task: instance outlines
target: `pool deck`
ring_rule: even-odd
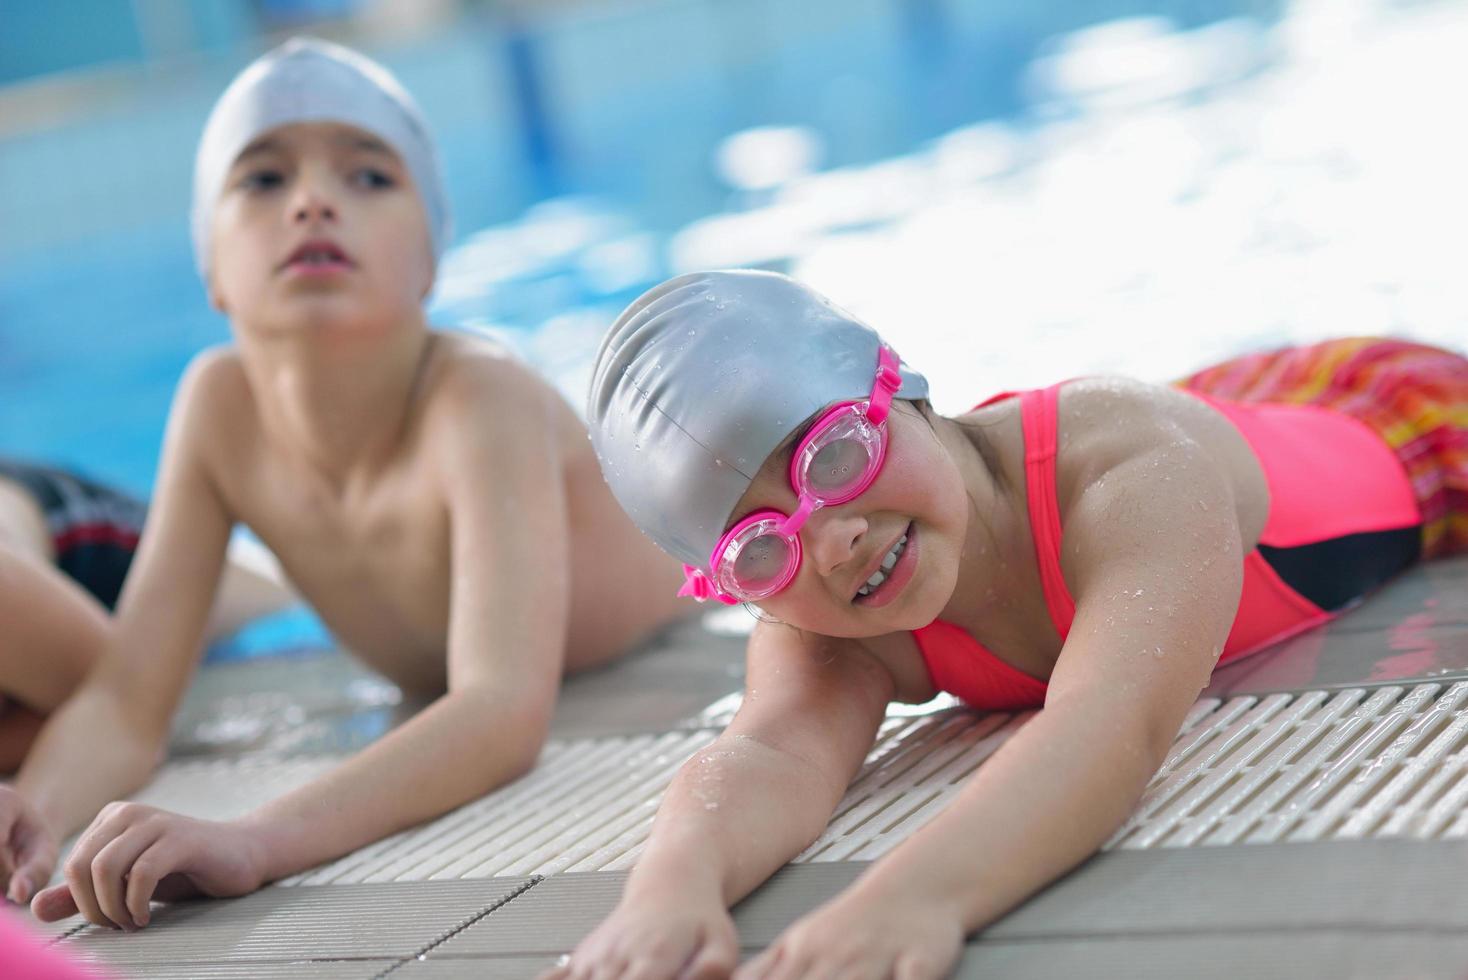
[[[1468,840],[1449,833],[1425,840],[1381,838],[1107,850],[970,941],[956,973],[960,977],[1468,977]],[[362,855],[237,900],[182,903],[159,909],[147,931],[128,936],[67,921],[45,930],[65,949],[122,977],[201,978],[531,977],[573,946],[616,902],[625,869],[514,873],[516,867],[458,875],[416,869],[436,838],[406,834]],[[141,798],[205,816],[227,816],[308,777],[410,713],[393,688],[338,653],[326,652],[214,666],[202,670],[179,717],[170,764]],[[1338,622],[1265,655],[1219,670],[1203,697],[1220,701],[1274,693],[1444,689],[1468,677],[1468,559],[1417,568]],[[568,681],[554,723],[545,769],[585,748],[646,740],[688,751],[712,737],[742,682],[742,639],[736,631],[689,626],[675,630],[637,656]],[[784,926],[852,881],[866,861],[817,861],[789,866],[735,910],[744,954],[768,945]],[[1468,751],[1458,748],[1436,764],[1460,786],[1468,786]],[[468,830],[438,838],[467,855],[462,867],[484,859]],[[463,827],[485,819],[514,786],[464,809]],[[538,867],[557,867],[555,849],[563,834],[537,852]],[[622,865],[635,856],[636,822],[622,835]],[[522,780],[521,799],[561,792]]]

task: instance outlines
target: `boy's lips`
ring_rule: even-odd
[[[354,268],[355,263],[345,250],[328,238],[313,238],[302,243],[294,249],[281,265],[279,271],[309,276],[332,275]]]

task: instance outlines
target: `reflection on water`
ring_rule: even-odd
[[[1206,23],[1136,16],[1069,31],[1034,47],[1034,25],[987,24],[998,39],[1012,26],[1014,43],[981,61],[995,78],[904,71],[887,89],[872,89],[872,77],[830,77],[832,129],[780,120],[736,133],[692,171],[632,146],[618,164],[657,179],[679,175],[651,192],[668,207],[580,194],[537,204],[516,220],[469,233],[443,261],[433,320],[498,336],[546,373],[579,408],[597,339],[622,305],[661,277],[698,267],[753,265],[792,272],[875,325],[931,380],[938,409],[956,411],[995,391],[1106,371],[1160,381],[1252,347],[1352,333],[1398,333],[1462,348],[1468,295],[1460,238],[1468,222],[1468,144],[1458,103],[1468,84],[1468,3],[1302,0],[1286,5],[1216,2]],[[0,449],[74,461],[139,490],[150,485],[168,393],[190,353],[220,338],[223,326],[204,312],[185,241],[79,246],[68,255],[0,269],[0,376],[9,406],[0,416]],[[864,165],[821,168],[824,160],[855,159],[834,120],[882,119],[888,130],[865,146],[901,144],[899,119],[933,121],[960,104],[975,118],[1003,110]],[[736,77],[754,116],[776,91],[756,58],[745,58]],[[662,226],[669,211],[703,200],[722,179],[727,209]],[[700,128],[711,125],[691,90],[660,94]],[[449,139],[450,173],[479,186],[483,178]],[[990,85],[998,95],[961,101],[953,92],[965,85]],[[922,100],[914,76],[936,87]],[[1220,9],[1267,14],[1220,18]],[[910,108],[886,104],[913,95]]]
[[[1028,109],[1018,116],[964,127],[906,154],[866,166],[805,173],[820,134],[772,130],[741,134],[729,156],[750,157],[759,138],[792,177],[771,188],[772,167],[744,178],[764,191],[750,206],[697,219],[670,235],[659,257],[647,236],[592,210],[553,238],[558,250],[550,259],[540,215],[474,237],[448,261],[438,318],[497,331],[556,379],[578,405],[595,340],[623,301],[659,274],[709,267],[759,265],[801,276],[880,328],[932,381],[938,407],[956,411],[995,390],[1104,371],[1162,380],[1252,347],[1355,333],[1397,333],[1462,347],[1468,283],[1459,273],[1457,240],[1468,221],[1468,200],[1457,177],[1468,168],[1468,142],[1455,119],[1457,93],[1468,89],[1468,8],[1461,4],[1404,5],[1330,0],[1295,3],[1274,26],[1234,19],[1180,32],[1158,18],[1115,21],[1054,40],[1027,70]],[[597,298],[527,324],[526,297],[579,294]],[[593,285],[586,266],[607,268],[602,248],[621,258]],[[483,260],[492,251],[515,257],[515,271]]]

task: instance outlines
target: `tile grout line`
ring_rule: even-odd
[[[52,946],[60,943],[64,940],[73,936],[85,929],[90,924],[84,920],[83,921],[55,936],[50,938],[45,944],[47,946]]]
[[[381,980],[399,969],[406,964],[424,959],[429,952],[466,930],[497,910],[512,902],[538,884],[545,880],[545,876],[533,875],[531,879],[490,905],[452,927],[439,936],[431,940],[417,951],[404,957],[374,976],[371,980]]]

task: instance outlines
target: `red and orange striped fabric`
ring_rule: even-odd
[[[1349,338],[1243,356],[1203,370],[1175,383],[1180,387],[1227,400],[1321,405],[1351,415],[1378,433],[1394,451],[1405,468],[1424,516],[1422,556],[1428,558],[1468,550],[1468,359],[1449,351],[1406,341],[1376,338]]]

